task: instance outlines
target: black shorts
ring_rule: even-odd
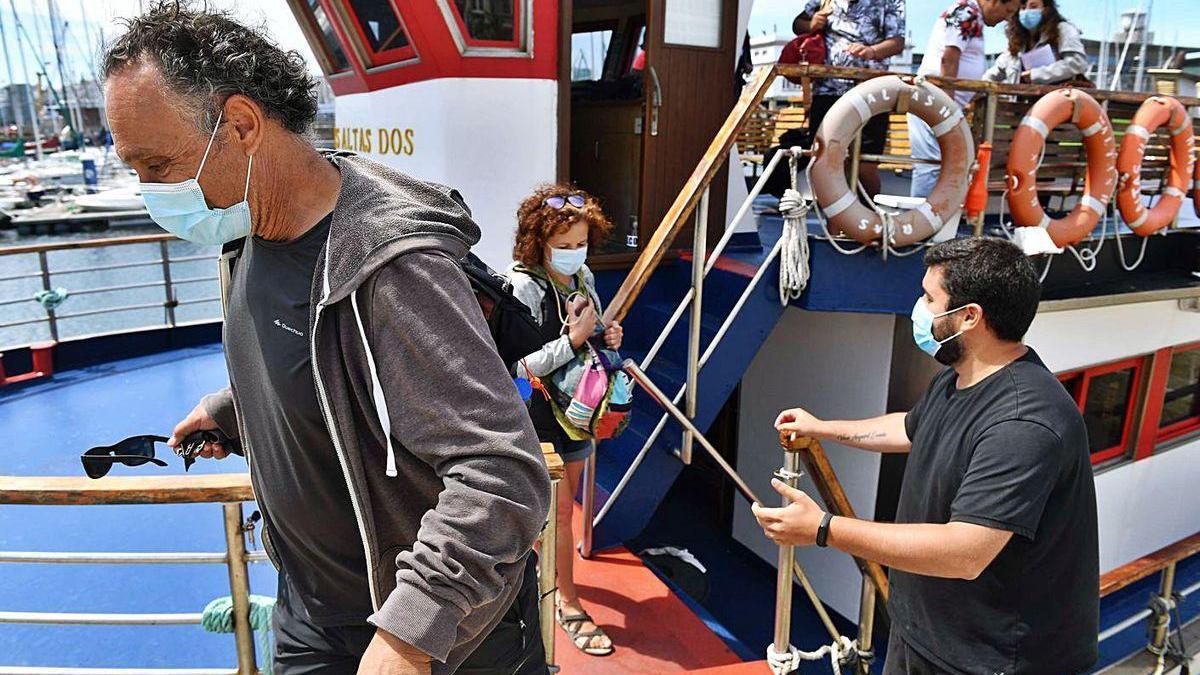
[[[882,154],[885,146],[889,123],[889,114],[882,114],[873,116],[862,129],[862,152],[870,154]],[[814,136],[832,105],[841,97],[830,95],[814,95],[811,106],[808,111],[808,119],[809,129]]]

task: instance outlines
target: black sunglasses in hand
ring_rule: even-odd
[[[100,446],[89,449],[80,457],[85,471],[90,478],[97,479],[106,475],[114,463],[119,463],[133,467],[144,465],[148,462],[163,467],[167,466],[166,462],[155,457],[154,443],[167,443],[167,437],[153,435],[140,435],[125,439],[111,446]],[[204,448],[206,443],[216,443],[222,445],[231,452],[240,453],[240,444],[217,430],[201,430],[188,435],[173,452],[183,458],[185,471],[189,470],[198,455]]]
[[[124,439],[113,445],[93,447],[82,454],[81,459],[86,474],[94,480],[106,476],[115,462],[134,467],[140,466],[149,462],[161,467],[167,466],[167,462],[156,458],[154,446],[155,442],[164,443],[169,439],[163,436],[149,435],[140,435]]]

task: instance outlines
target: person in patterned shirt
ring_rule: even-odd
[[[1010,20],[1017,11],[1021,0],[955,0],[935,22],[917,74],[974,80],[983,79],[986,67],[986,58],[984,44],[984,26],[996,26],[1003,21]],[[929,125],[915,115],[909,114],[907,120],[912,157],[917,160],[940,161],[941,155],[938,141]],[[914,197],[927,197],[932,191],[940,174],[940,165],[918,163],[913,167],[910,195]],[[966,106],[976,96],[972,91],[956,91],[951,93],[959,106]]]
[[[826,65],[887,70],[891,56],[902,52],[905,44],[905,0],[807,0],[804,10],[794,19],[793,30],[798,35],[824,31],[827,50]],[[814,134],[834,101],[854,86],[855,81],[842,79],[821,79],[814,83],[812,100],[808,115],[810,132]],[[862,133],[862,152],[870,154],[882,154],[886,140],[888,115],[877,115],[864,126]],[[861,162],[859,178],[872,196],[880,191],[880,181],[877,163]]]

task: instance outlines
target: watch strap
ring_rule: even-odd
[[[833,513],[825,513],[817,530],[815,542],[816,546],[821,547],[826,547],[830,523],[833,517]]]

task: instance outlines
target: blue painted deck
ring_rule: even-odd
[[[50,381],[18,389],[0,389],[0,427],[6,430],[5,452],[0,453],[0,474],[28,476],[53,475],[83,476],[78,455],[89,447],[144,433],[167,434],[204,394],[226,385],[225,361],[218,344],[109,363],[62,373]],[[229,594],[227,570],[223,565],[58,565],[0,564],[0,611],[153,613],[200,612],[211,599]],[[102,551],[221,552],[225,547],[220,504],[97,506],[0,506],[0,549],[8,551]],[[0,623],[0,666],[95,667],[232,667],[235,663],[233,636],[208,634],[200,626],[27,626]],[[167,468],[114,466],[111,475],[160,475],[183,473],[182,461],[166,451]],[[275,572],[268,563],[251,564],[251,588],[253,593],[275,596]],[[191,472],[246,471],[243,459],[235,457],[219,462],[200,460]]]

